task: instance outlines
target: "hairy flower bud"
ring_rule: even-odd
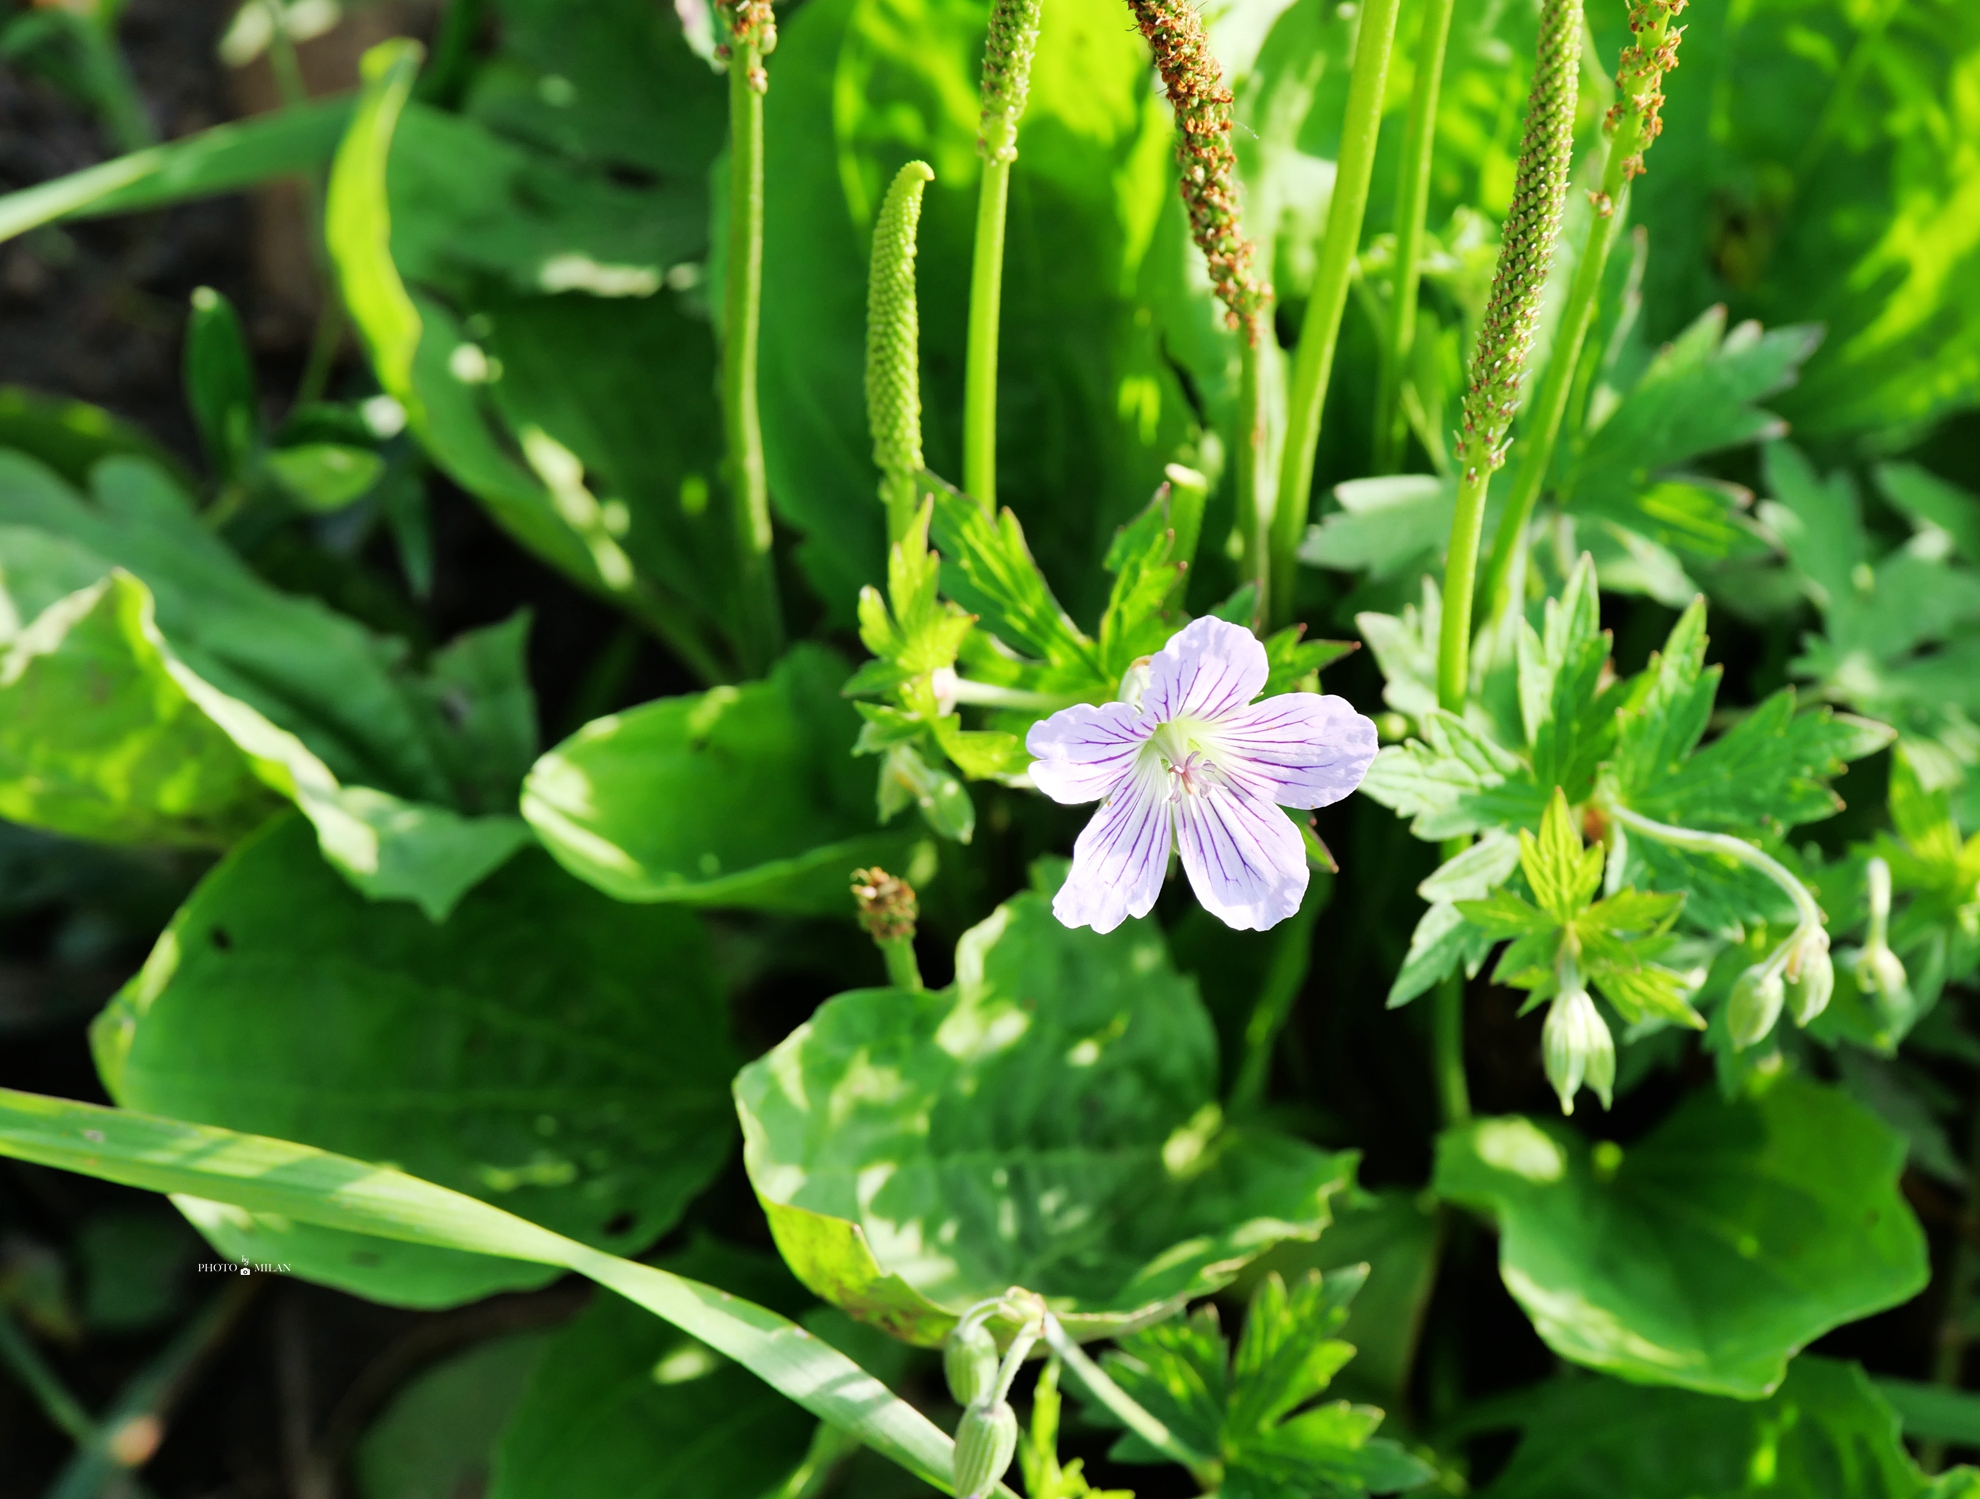
[[[1785,984],[1778,966],[1764,963],[1747,968],[1736,980],[1728,1001],[1727,1018],[1730,1037],[1736,1050],[1742,1050],[1758,1042],[1771,1032],[1778,1019],[1786,999]]]
[[[1787,1002],[1796,1025],[1805,1027],[1827,1008],[1833,992],[1835,979],[1827,934],[1816,926],[1803,938],[1796,956],[1788,966],[1796,972],[1787,984]]]
[[[1463,461],[1468,472],[1493,470],[1503,462],[1503,442],[1516,409],[1523,371],[1534,335],[1541,296],[1558,237],[1567,186],[1577,94],[1582,18],[1580,0],[1547,0],[1542,9],[1536,62],[1512,204],[1506,219],[1493,284],[1472,357],[1463,407]]]
[[[1543,1031],[1543,1054],[1547,1077],[1561,1099],[1563,1114],[1572,1114],[1574,1096],[1584,1082],[1599,1096],[1605,1109],[1611,1105],[1615,1070],[1615,1051],[1612,1035],[1585,988],[1573,987],[1558,994],[1551,1003]]]
[[[994,1337],[981,1322],[958,1324],[945,1341],[943,1357],[945,1377],[952,1397],[962,1406],[969,1407],[987,1399],[994,1389],[999,1369],[999,1355]]]
[[[881,495],[888,508],[890,533],[894,538],[913,512],[915,474],[923,468],[915,264],[917,251],[917,230],[925,187],[935,174],[925,162],[910,161],[900,169],[888,190],[875,225],[870,264],[866,347],[865,390],[874,461],[882,473]]]
[[[1031,69],[1039,34],[1042,0],[993,0],[981,79],[981,123],[978,150],[986,160],[1007,162],[1015,159],[1018,124],[1026,106]]]
[[[1902,962],[1886,944],[1879,942],[1862,950],[1853,964],[1854,976],[1860,989],[1871,997],[1887,1023],[1900,1024],[1909,1018],[1914,1005],[1908,984],[1908,975]]]
[[[954,1481],[956,1499],[986,1499],[1011,1465],[1016,1449],[1018,1429],[1015,1413],[1006,1402],[998,1401],[992,1404],[973,1404],[965,1410],[955,1438]]]

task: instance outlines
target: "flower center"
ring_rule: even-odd
[[[1206,754],[1202,739],[1207,725],[1186,719],[1168,722],[1159,726],[1149,738],[1147,752],[1157,759],[1169,782],[1169,796],[1171,800],[1204,794],[1220,780],[1216,767]]]

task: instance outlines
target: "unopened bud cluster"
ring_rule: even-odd
[[[1583,13],[1579,0],[1546,0],[1541,15],[1537,56],[1512,204],[1507,219],[1491,292],[1473,356],[1463,410],[1466,479],[1471,480],[1503,463],[1503,441],[1516,409],[1522,375],[1533,338],[1541,293],[1550,267],[1564,207],[1572,143]]]
[[[935,175],[926,163],[912,160],[900,169],[887,193],[875,226],[870,266],[865,377],[865,390],[875,463],[883,474],[882,492],[892,510],[912,507],[914,475],[924,466],[918,360],[918,311],[915,280],[918,226],[925,186]]]
[[[1872,858],[1867,865],[1868,930],[1863,947],[1845,956],[1853,978],[1862,994],[1869,998],[1889,1025],[1904,1026],[1912,1017],[1915,1005],[1904,964],[1888,945],[1888,926],[1891,907],[1891,878],[1888,864],[1882,858]]]
[[[952,1331],[944,1346],[944,1372],[952,1397],[965,1408],[955,1436],[953,1477],[956,1499],[983,1499],[994,1491],[1014,1458],[1018,1435],[1017,1418],[1002,1389],[1001,1363],[995,1338],[981,1320],[967,1316]]]
[[[985,160],[1007,162],[1015,159],[1018,124],[1026,106],[1031,69],[1039,35],[1042,0],[993,0],[981,80],[981,122],[978,150]]]
[[[852,877],[852,893],[857,904],[860,924],[876,942],[884,942],[913,938],[918,920],[918,903],[915,892],[909,883],[877,867],[855,871]]]
[[[1272,289],[1254,273],[1255,246],[1241,231],[1237,197],[1235,156],[1230,144],[1233,100],[1196,9],[1186,0],[1129,0],[1130,7],[1151,50],[1175,117],[1182,192],[1194,239],[1206,259],[1214,291],[1227,308],[1229,324],[1256,341]]]
[[[1641,0],[1631,8],[1628,24],[1634,40],[1621,53],[1617,75],[1617,101],[1606,115],[1604,128],[1623,155],[1620,170],[1623,183],[1645,172],[1643,152],[1661,133],[1662,80],[1665,73],[1677,67],[1677,51],[1684,29],[1671,23],[1686,8],[1687,0]],[[1598,202],[1598,211],[1612,212],[1613,203]]]
[[[731,61],[739,48],[746,54],[767,55],[775,49],[777,37],[772,0],[736,0],[735,4],[717,0],[717,13],[723,24],[724,39],[716,46],[716,56],[725,63]],[[748,83],[756,93],[767,93],[767,72],[758,64],[751,64]]]
[[[1727,1029],[1735,1049],[1744,1049],[1761,1041],[1772,1031],[1785,1007],[1797,1025],[1805,1027],[1826,1009],[1834,990],[1834,965],[1830,955],[1828,935],[1819,924],[1803,922],[1772,955],[1740,973],[1728,998]]]

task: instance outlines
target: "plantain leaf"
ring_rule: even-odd
[[[99,1070],[115,1099],[146,1111],[305,1141],[367,1158],[389,1158],[448,1186],[494,1199],[557,1230],[600,1246],[637,1249],[667,1230],[727,1157],[731,1132],[723,1085],[734,1067],[721,991],[697,919],[684,912],[635,912],[571,880],[539,852],[514,860],[436,925],[409,910],[374,907],[344,886],[316,855],[308,825],[292,816],[245,843],[203,881],[139,973],[92,1029]],[[531,1266],[375,1241],[197,1209],[191,1215],[228,1253],[257,1262],[287,1262],[300,1273],[381,1301],[443,1306],[544,1277]]]
[[[1224,1127],[1216,1103],[1216,1038],[1192,982],[1176,973],[1157,929],[1139,921],[1105,937],[1060,926],[1045,895],[1032,891],[1008,902],[958,944],[955,985],[940,991],[865,990],[839,996],[735,1081],[748,1169],[786,1261],[818,1295],[912,1343],[938,1343],[964,1307],[1017,1285],[1048,1297],[1075,1336],[1100,1337],[1160,1316],[1219,1286],[1273,1241],[1318,1235],[1354,1161],[1265,1131]]]
[[[1501,1276],[1549,1346],[1564,1358],[1638,1381],[1754,1400],[1777,1389],[1795,1352],[1828,1329],[1909,1299],[1929,1275],[1922,1231],[1897,1189],[1905,1142],[1878,1120],[1834,1090],[1789,1075],[1757,1098],[1728,1103],[1709,1093],[1693,1093],[1670,1119],[1626,1152],[1607,1142],[1594,1146],[1557,1123],[1514,1117],[1483,1120],[1446,1132],[1440,1139],[1434,1188],[1446,1197],[1491,1211],[1501,1223]]]
[[[850,757],[861,719],[838,692],[848,673],[837,657],[817,646],[799,646],[780,663],[767,681],[657,701],[593,722],[539,760],[524,785],[523,812],[547,847],[570,871],[621,900],[680,902],[826,914],[851,914],[845,884],[851,870],[871,863],[904,870],[916,841],[913,835],[876,829],[869,772]]]

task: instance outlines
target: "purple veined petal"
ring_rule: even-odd
[[[1292,822],[1277,807],[1231,787],[1215,786],[1199,794],[1180,796],[1175,803],[1176,830],[1184,868],[1200,904],[1225,923],[1239,930],[1265,930],[1297,912],[1309,880],[1302,840]]]
[[[1258,799],[1300,809],[1320,808],[1344,798],[1360,785],[1378,749],[1376,725],[1341,697],[1295,692],[1272,697],[1222,720],[1204,742],[1205,753],[1226,778]]]
[[[1107,798],[1133,773],[1138,753],[1152,731],[1152,725],[1144,726],[1138,713],[1126,704],[1117,702],[1098,705],[1076,704],[1030,726],[1025,747],[1035,758],[1029,770],[1033,782],[1045,795],[1062,804],[1080,804]]]
[[[1125,780],[1110,801],[1095,814],[1075,842],[1072,870],[1053,901],[1054,914],[1067,927],[1089,926],[1102,935],[1113,930],[1129,917],[1142,917],[1154,906],[1165,876],[1172,843],[1172,813],[1164,777],[1158,772],[1145,772]]]
[[[1218,720],[1241,709],[1263,690],[1270,671],[1263,644],[1246,628],[1208,616],[1197,619],[1172,638],[1150,662],[1150,679],[1142,700],[1144,719],[1153,724],[1179,719]]]

